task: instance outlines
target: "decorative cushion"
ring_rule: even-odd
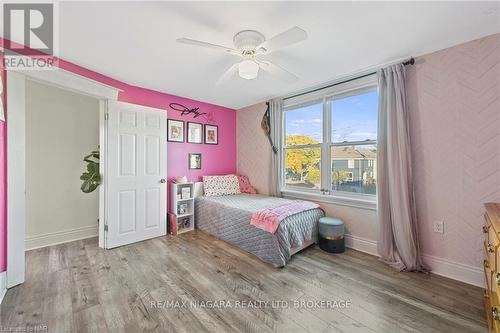
[[[235,175],[227,175],[225,176],[203,176],[203,183],[205,196],[218,196],[240,194],[240,189],[238,179]]]
[[[240,175],[238,176],[237,177],[239,182],[239,186],[241,193],[256,194],[258,194],[257,193],[256,189],[252,186],[248,178],[248,177]]]

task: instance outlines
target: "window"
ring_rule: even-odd
[[[331,152],[332,168],[331,191],[346,192],[376,195],[376,180],[375,169],[377,154],[376,144],[377,132],[378,95],[376,90],[369,90],[344,97],[334,98],[330,104],[332,139]]]
[[[366,194],[376,194],[376,177],[373,165],[376,165],[376,145],[345,145],[337,146],[333,143],[331,150],[332,167],[331,190],[339,192],[346,192]],[[353,162],[354,166],[352,167],[346,163],[346,157],[357,157]]]
[[[285,102],[284,115],[284,131],[282,159],[283,170],[283,191],[329,194],[333,197],[346,197],[374,201],[376,192],[377,135],[378,94],[375,80],[371,79],[360,82],[355,81],[343,86],[336,86],[327,91],[314,93],[309,96],[301,96],[299,101]]]
[[[313,189],[320,189],[321,185],[321,144],[323,141],[323,106],[322,102],[300,107],[285,113],[286,134],[285,141],[284,166],[284,174],[285,184],[288,186]]]

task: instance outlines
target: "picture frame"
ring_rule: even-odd
[[[184,141],[184,121],[181,120],[167,119],[167,140],[168,142],[172,142],[183,143]]]
[[[201,162],[202,154],[200,153],[189,153],[189,157],[188,162],[189,169],[201,169]]]
[[[189,143],[198,144],[202,144],[203,142],[203,124],[194,122],[187,122],[187,142]]]
[[[190,199],[191,197],[191,188],[189,187],[183,187],[181,190],[181,199]]]
[[[178,213],[179,215],[186,214],[188,210],[188,205],[186,204],[179,204],[178,207]]]
[[[218,126],[216,125],[211,125],[205,124],[204,143],[207,144],[217,145],[218,143]]]

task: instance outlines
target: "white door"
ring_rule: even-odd
[[[106,242],[106,248],[111,248],[160,236],[166,235],[166,122],[165,111],[127,103],[110,101],[108,105],[107,128],[107,157],[106,200],[108,204],[106,208],[107,223]]]

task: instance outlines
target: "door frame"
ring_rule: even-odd
[[[25,227],[26,205],[25,194],[26,190],[25,169],[25,153],[26,149],[25,134],[26,94],[26,81],[30,80],[92,97],[99,100],[100,114],[100,134],[101,156],[100,163],[102,176],[105,180],[105,167],[106,153],[105,148],[106,127],[104,119],[108,100],[118,100],[119,89],[62,69],[38,71],[32,70],[19,71],[7,70],[6,81],[6,88],[7,105],[6,109],[7,129],[7,211],[7,257],[6,286],[10,288],[24,282],[25,278]],[[104,231],[105,198],[104,186],[100,186],[99,193],[99,234]],[[99,246],[104,247],[104,240],[99,239]]]
[[[107,241],[105,229],[107,218],[107,211],[106,207],[108,202],[106,197],[107,191],[107,161],[108,157],[107,138],[107,124],[108,104],[108,100],[99,100],[99,107],[100,110],[99,115],[99,149],[100,153],[99,164],[99,168],[101,176],[101,183],[99,187],[99,201],[98,246],[101,248],[107,248]]]

